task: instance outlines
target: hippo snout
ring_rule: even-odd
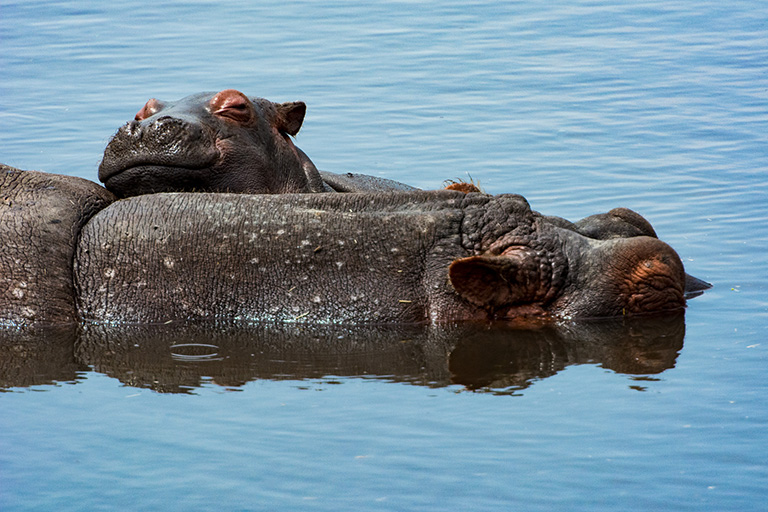
[[[138,166],[180,167],[194,169],[210,166],[219,154],[211,137],[207,137],[201,126],[177,118],[166,116],[150,121],[132,121],[121,127],[105,149],[104,157],[99,168],[99,179],[104,182],[115,175]]]
[[[219,158],[219,153],[213,136],[201,125],[182,118],[170,116],[159,116],[140,121],[135,120],[128,123],[119,129],[105,149],[104,156],[99,168],[98,177],[110,189],[121,189],[121,183],[126,182],[143,184],[142,192],[160,192],[168,189],[155,182],[158,176],[178,176],[182,182],[194,179],[196,173],[214,166]]]
[[[146,133],[151,139],[153,143],[161,147],[171,148],[172,147],[185,147],[185,146],[198,143],[203,137],[203,130],[199,125],[179,118],[167,116],[163,116],[151,122],[143,121],[134,121],[130,123],[132,132],[137,134],[140,137]]]

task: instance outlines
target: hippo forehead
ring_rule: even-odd
[[[153,115],[157,116],[162,112],[166,115],[171,112],[176,115],[183,115],[185,114],[194,116],[205,113],[210,114],[210,101],[217,92],[200,92],[175,101],[171,101],[157,100],[161,108],[159,112]]]
[[[168,101],[153,99],[158,108],[157,112],[141,120],[146,123],[152,122],[160,117],[169,116],[189,122],[199,122],[202,120],[210,120],[214,119],[212,108],[212,101],[220,92],[208,91],[190,95],[175,101]],[[243,93],[243,96],[249,100],[256,111],[260,113],[261,110],[260,99],[255,97],[249,97]]]

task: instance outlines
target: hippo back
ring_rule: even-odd
[[[309,194],[269,195],[172,193],[138,196],[116,202],[96,216],[83,231],[75,263],[75,278],[80,291],[79,306],[84,321],[116,323],[151,323],[184,320],[366,324],[427,322],[432,301],[426,300],[430,291],[440,290],[442,297],[451,294],[445,271],[452,260],[467,254],[459,243],[464,195],[457,192],[415,192],[379,194]],[[441,310],[451,311],[452,304],[442,304]]]

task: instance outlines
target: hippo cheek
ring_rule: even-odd
[[[273,169],[272,161],[266,153],[262,145],[243,137],[236,137],[221,137],[216,139],[215,146],[220,157],[215,167],[218,180],[223,181],[237,180],[248,183],[254,180],[259,181],[260,176],[268,176]]]
[[[271,144],[257,143],[252,139],[244,137],[224,137],[217,139],[216,146],[221,157],[211,174],[211,186],[213,190],[220,191],[247,192],[255,194],[264,193],[277,193],[304,192],[307,188],[307,179],[297,150],[292,144],[289,146],[283,143],[282,136],[278,135]]]

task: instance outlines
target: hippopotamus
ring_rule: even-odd
[[[253,194],[175,192],[141,195],[115,201],[113,194],[86,180],[3,167],[0,179],[0,228],[4,244],[0,252],[0,323],[16,325],[45,322],[152,323],[173,321],[270,323],[383,324],[508,321],[524,318],[542,319],[587,318],[661,313],[685,308],[686,298],[706,288],[708,284],[687,275],[676,251],[656,237],[650,224],[632,210],[619,209],[573,223],[536,213],[522,196],[507,194],[495,196],[457,190],[259,195]]]
[[[292,139],[301,129],[307,106],[302,102],[276,103],[262,98],[250,97],[237,90],[228,89],[218,92],[204,92],[191,95],[177,101],[150,100],[139,110],[134,119],[120,128],[108,144],[97,174],[108,190],[120,197],[161,192],[182,191],[256,193],[370,192],[416,189],[408,185],[383,178],[355,173],[320,172],[306,154],[293,143]]]

